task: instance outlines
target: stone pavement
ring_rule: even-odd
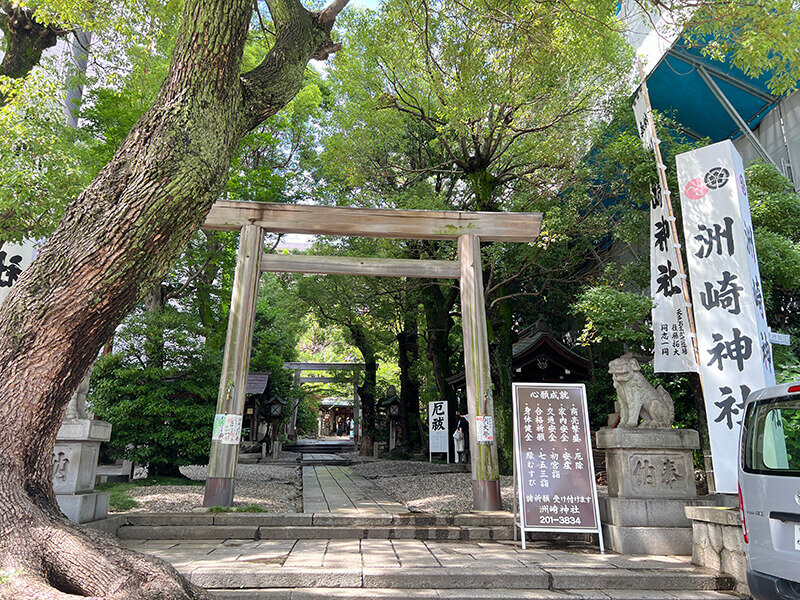
[[[349,465],[352,461],[340,454],[332,453],[303,453],[301,456],[301,466],[318,466],[341,465]]]
[[[209,589],[217,596],[232,600],[301,600],[315,598],[346,597],[352,600],[371,598],[479,599],[606,600],[731,600],[738,597],[727,591],[734,585],[731,577],[690,565],[688,557],[637,557],[612,554],[600,555],[596,549],[580,543],[557,547],[553,543],[533,542],[534,547],[524,551],[514,542],[461,542],[406,540],[348,540],[307,539],[303,540],[213,541],[127,540],[125,546],[168,560],[193,582]]]
[[[407,513],[408,509],[402,504],[392,499],[375,485],[346,466],[303,466],[302,471],[303,513],[323,513],[327,512],[343,515],[356,515],[363,516]]]

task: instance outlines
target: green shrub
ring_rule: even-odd
[[[208,458],[218,383],[218,369],[200,363],[190,366],[182,372],[160,368],[143,368],[126,364],[121,355],[113,354],[100,359],[95,368],[92,381],[93,391],[90,399],[92,410],[100,419],[110,422],[113,426],[108,455],[114,458],[124,458],[141,465],[147,465],[149,476],[167,475],[181,477],[178,468],[183,465],[204,464]]]

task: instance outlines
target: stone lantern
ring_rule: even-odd
[[[394,386],[390,386],[387,390],[387,396],[384,404],[386,408],[387,412],[389,428],[389,434],[388,451],[393,450],[396,446],[397,431],[401,410],[401,403]]]
[[[96,474],[101,442],[109,441],[111,433],[111,424],[91,418],[85,410],[85,400],[89,387],[90,371],[74,393],[67,408],[66,414],[57,435],[53,453],[53,486],[58,504],[62,512],[71,520],[78,523],[87,523],[105,518],[108,515],[110,492],[94,492]]]
[[[283,409],[283,402],[281,398],[277,396],[271,396],[267,408],[268,417],[271,424],[271,449],[273,460],[276,460],[281,449],[281,443],[278,439],[278,427]]]

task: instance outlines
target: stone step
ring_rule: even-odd
[[[507,512],[489,512],[485,513],[468,513],[456,515],[430,514],[424,513],[339,515],[330,513],[155,513],[132,513],[124,516],[128,525],[137,526],[247,526],[286,527],[297,526],[358,527],[420,526],[424,527],[439,526],[474,527],[511,527],[513,523],[512,515]]]
[[[209,540],[236,539],[262,540],[291,539],[398,539],[475,541],[508,540],[513,538],[513,528],[504,526],[357,526],[353,525],[345,526],[261,526],[253,524],[227,525],[168,525],[124,525],[117,530],[117,536],[122,539],[135,540]]]
[[[301,457],[301,466],[340,465],[349,465],[352,461],[338,454],[326,453],[303,453]]]
[[[394,590],[534,590],[564,592],[568,590],[646,590],[650,592],[687,592],[731,590],[734,584],[732,577],[711,572],[702,572],[695,569],[646,570],[612,569],[550,569],[488,566],[467,571],[461,568],[442,567],[380,568],[314,568],[296,567],[264,568],[264,564],[239,564],[235,566],[211,566],[194,568],[188,575],[193,583],[209,589],[264,588],[370,588]]]
[[[329,442],[309,443],[300,442],[292,444],[287,444],[283,445],[282,450],[287,452],[306,453],[343,453],[355,451],[355,446],[353,442]]]
[[[118,528],[116,534],[120,539],[129,540],[208,540],[241,539],[258,540],[258,526],[233,526],[211,525],[180,526],[172,525],[147,526],[125,525]]]
[[[563,590],[471,589],[460,589],[456,590],[440,589],[338,588],[274,588],[270,589],[223,589],[211,590],[214,596],[223,600],[317,600],[341,598],[351,600],[371,600],[376,599],[407,600],[735,600],[741,597],[730,592],[710,591],[672,591],[595,589],[589,590]]]
[[[365,527],[313,526],[311,527],[259,527],[259,533],[260,539],[391,539],[443,540],[462,541],[475,541],[508,540],[513,538],[513,527],[493,527],[413,526],[379,527],[375,526]]]

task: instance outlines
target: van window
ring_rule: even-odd
[[[744,459],[744,469],[748,472],[768,474],[800,476],[800,399],[795,396],[768,400],[750,405],[745,423]]]

